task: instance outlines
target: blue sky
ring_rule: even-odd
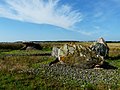
[[[120,0],[0,0],[0,42],[4,42],[8,41],[11,42],[18,41],[45,41],[43,40],[48,41],[69,40],[86,41],[91,40],[95,40],[101,37],[105,38],[105,40],[120,40]]]

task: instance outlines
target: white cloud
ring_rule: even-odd
[[[60,5],[59,2],[61,1],[57,0],[7,0],[3,1],[7,4],[1,5],[0,6],[0,17],[9,18],[9,19],[13,19],[21,21],[34,23],[41,24],[48,24],[57,26],[62,28],[69,29],[75,25],[76,23],[81,21],[82,20],[81,15],[81,13],[76,10],[72,10],[72,7],[68,5]]]
[[[88,36],[92,36],[99,33],[101,31],[96,30],[90,31],[80,30],[76,31],[84,35]]]
[[[96,18],[102,17],[104,15],[103,12],[99,12],[99,11],[95,13],[94,16]]]
[[[93,28],[97,29],[95,30],[100,30],[102,28],[99,26],[93,26]]]

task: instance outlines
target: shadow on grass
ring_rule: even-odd
[[[107,59],[114,60],[120,60],[120,55],[112,57],[110,57]]]
[[[116,67],[111,65],[107,62],[103,62],[105,63],[102,65],[101,64],[101,68],[108,69],[119,69]]]
[[[42,54],[7,54],[3,56],[51,56],[51,53],[46,53]]]

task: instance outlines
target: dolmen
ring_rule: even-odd
[[[89,69],[99,67],[104,64],[105,59],[103,58],[106,57],[108,55],[108,51],[110,50],[105,50],[109,48],[108,47],[103,38],[100,38],[99,40],[89,47],[86,47],[81,45],[77,43],[78,44],[74,43],[64,44],[63,46],[59,47],[53,47],[52,52],[52,57],[53,55],[56,59],[53,61],[49,63],[49,67],[50,66],[58,62],[60,62],[62,64],[73,66],[80,67],[78,68],[85,69]],[[100,44],[100,45],[98,44],[99,42]]]
[[[39,44],[32,42],[23,42],[22,45],[23,43],[23,48],[22,46],[21,50],[41,50],[42,48]]]

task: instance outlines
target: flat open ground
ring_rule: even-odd
[[[10,44],[0,44],[0,89],[15,90],[31,90],[35,89],[40,90],[120,90],[120,43],[108,43],[109,49],[110,47],[109,59],[105,61],[110,65],[112,66],[117,68],[116,69],[112,68],[104,69],[81,69],[76,67],[72,67],[58,64],[52,66],[48,66],[49,63],[55,59],[54,57],[50,56],[52,46],[56,45],[59,46],[64,43],[55,43],[50,42],[52,43],[43,43],[41,44],[43,48],[42,50],[21,50],[19,49],[23,46],[22,45],[18,43]],[[85,46],[88,46],[92,43],[82,42],[84,43],[79,43]]]

